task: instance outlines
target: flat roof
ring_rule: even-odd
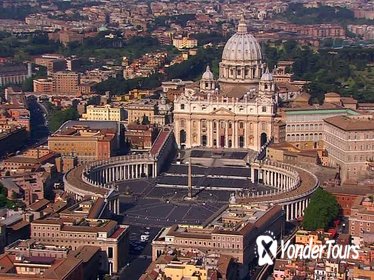
[[[350,115],[358,115],[359,113],[351,109],[347,108],[326,109],[320,108],[313,108],[307,109],[303,108],[301,109],[289,109],[285,110],[285,113],[288,115],[294,115],[313,114],[325,114],[342,113],[346,113]]]
[[[359,131],[374,130],[374,119],[373,117],[369,118],[353,118],[346,116],[333,116],[335,117],[328,118],[324,120],[325,122],[334,126],[342,130],[349,131]]]

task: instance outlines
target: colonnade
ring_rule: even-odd
[[[306,170],[299,168],[303,172],[303,176],[309,176],[308,180],[304,179],[304,180],[308,181],[308,186],[304,181],[303,192],[295,191],[299,187],[301,190],[302,181],[297,169],[287,164],[277,162],[273,162],[268,160],[262,161],[257,161],[252,162],[251,169],[251,179],[252,183],[261,183],[274,188],[274,190],[258,194],[252,194],[252,196],[238,198],[242,201],[253,202],[273,203],[281,205],[284,211],[286,220],[289,221],[295,220],[304,215],[304,212],[308,205],[311,194],[316,190],[319,185],[318,180],[315,175]]]
[[[283,211],[284,209],[286,219],[287,221],[291,221],[296,219],[304,215],[304,212],[307,207],[309,203],[309,198],[304,198],[304,199],[296,201],[286,204],[282,205]]]
[[[147,155],[131,155],[127,156],[114,157],[104,161],[98,161],[87,165],[84,170],[82,174],[82,179],[87,183],[95,186],[102,187],[113,182],[126,180],[133,179],[137,179],[143,177],[156,177],[158,173],[158,167],[157,162],[154,157]]]
[[[120,214],[120,204],[118,196],[116,198],[109,200],[106,199],[106,203],[108,204],[108,209],[114,213],[115,214]]]
[[[88,177],[95,183],[100,185],[103,184],[107,184],[112,182],[133,179],[137,179],[143,177],[157,177],[157,164],[153,163],[123,163],[118,165],[106,166],[94,169],[89,172]]]
[[[265,162],[256,162],[252,163],[251,168],[251,183],[259,183],[276,188],[279,191],[288,191],[293,189],[297,187],[300,183],[300,178],[297,172],[295,171],[289,166],[281,163],[267,161]]]
[[[130,155],[126,156],[113,157],[107,160],[97,161],[85,165],[80,174],[80,178],[85,185],[86,190],[70,184],[64,175],[64,182],[76,193],[82,193],[82,197],[88,193],[99,195],[105,199],[106,208],[115,214],[120,214],[120,205],[118,193],[118,189],[116,188],[114,182],[119,181],[141,178],[142,177],[156,177],[158,172],[158,167],[157,162],[153,156],[149,155]],[[103,194],[100,194],[99,190],[107,189],[107,191],[103,191]]]

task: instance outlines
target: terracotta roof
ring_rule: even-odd
[[[6,273],[10,271],[13,267],[13,258],[9,253],[5,253],[0,256],[0,273]]]
[[[47,277],[59,279],[66,279],[72,271],[74,271],[82,262],[82,260],[76,258],[70,257],[69,259],[69,257],[60,262],[57,266],[53,266],[49,269],[45,271],[44,276]]]
[[[220,274],[222,275],[226,275],[228,271],[228,269],[232,260],[233,260],[231,256],[225,255],[220,255],[219,260],[218,258],[217,268]]]
[[[159,273],[155,271],[150,271],[152,272],[147,272],[147,273],[142,275],[139,279],[140,280],[157,280]]]
[[[111,238],[116,239],[120,236],[121,236],[122,233],[126,231],[126,228],[120,227],[119,226],[110,237]]]
[[[325,187],[327,188],[323,188],[327,191],[334,194],[359,195],[365,195],[370,193],[374,190],[373,189],[364,187]]]
[[[50,201],[46,199],[41,199],[37,201],[30,205],[29,206],[28,208],[33,211],[40,211],[44,209],[42,208],[45,208],[49,203],[50,205]]]
[[[100,247],[92,246],[84,245],[86,246],[79,247],[77,251],[72,251],[71,254],[72,255],[76,258],[80,259],[85,263],[87,263],[95,254],[101,250],[101,248]]]
[[[296,97],[293,101],[294,102],[308,102],[311,96],[308,93],[304,92],[304,93]]]
[[[358,103],[357,100],[356,100],[352,97],[341,97],[341,100],[343,104],[356,104]]]
[[[91,219],[98,218],[99,215],[105,203],[105,202],[104,198],[100,198],[100,197],[96,199],[94,203],[91,207],[88,214],[87,218]]]
[[[324,119],[325,122],[345,131],[359,131],[374,130],[374,118],[356,118],[345,116],[335,116],[330,118]]]
[[[291,83],[287,82],[277,82],[276,85],[279,91],[282,92],[296,92],[300,91],[300,87],[296,86]],[[307,102],[309,99],[308,97],[308,99]]]
[[[151,149],[150,154],[154,156],[156,156],[158,155],[169,136],[171,132],[171,130],[170,128],[166,128],[160,132],[155,141]]]
[[[30,223],[26,221],[22,220],[8,227],[10,228],[14,231],[20,230],[20,229],[29,225]]]
[[[340,97],[340,94],[339,94],[335,92],[329,92],[325,94],[325,97]]]

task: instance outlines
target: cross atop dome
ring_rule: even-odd
[[[242,14],[240,19],[239,22],[237,32],[239,34],[245,34],[249,31],[248,30],[247,26],[246,21],[243,14]]]

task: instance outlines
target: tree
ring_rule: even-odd
[[[79,118],[79,114],[74,106],[64,110],[60,110],[55,108],[53,108],[49,115],[49,125],[48,123],[49,128],[52,132],[56,131],[63,123],[69,120],[75,120]]]
[[[327,229],[330,224],[336,219],[339,213],[339,206],[334,196],[321,188],[318,188],[312,196],[309,204],[305,211],[303,223],[303,227],[308,230]]]

